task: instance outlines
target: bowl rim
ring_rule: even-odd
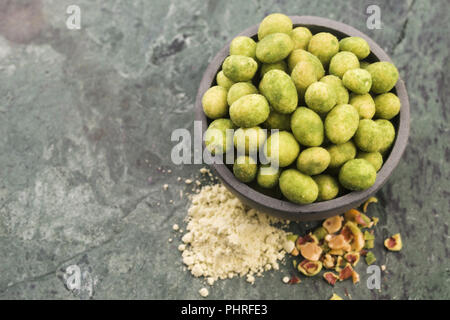
[[[230,169],[224,164],[215,163],[211,164],[220,179],[229,190],[249,205],[265,212],[282,218],[294,220],[309,221],[321,219],[341,213],[361,204],[382,187],[398,164],[406,148],[410,129],[410,107],[406,87],[400,76],[395,86],[402,107],[399,114],[397,135],[388,157],[381,168],[377,173],[377,178],[374,185],[368,189],[361,191],[353,191],[331,200],[302,205],[275,198],[265,195],[236,179]],[[373,40],[368,36],[355,28],[344,23],[321,17],[311,16],[290,16],[294,27],[300,26],[324,28],[330,29],[348,36],[357,36],[366,40],[369,44],[372,54],[380,61],[393,62],[385,51]],[[205,91],[210,87],[222,65],[223,60],[229,55],[230,40],[216,55],[209,64],[201,80],[195,101],[196,119],[202,121],[202,137],[207,128],[207,118],[203,111],[201,99]],[[259,23],[246,29],[237,35],[253,37],[257,34]],[[202,138],[202,148],[206,147]]]

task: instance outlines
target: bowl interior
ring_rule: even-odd
[[[385,155],[383,166],[377,174],[377,179],[374,185],[367,190],[350,192],[328,201],[318,202],[306,205],[298,205],[283,199],[279,190],[268,192],[258,187],[255,183],[248,185],[241,182],[234,177],[231,167],[224,164],[212,164],[219,177],[226,187],[246,204],[259,210],[285,219],[301,221],[306,221],[322,219],[339,214],[358,206],[365,201],[383,185],[398,163],[405,149],[409,133],[409,104],[406,89],[400,77],[392,91],[400,98],[402,106],[400,113],[392,121],[397,133],[396,139],[390,152]],[[364,38],[369,44],[371,48],[371,54],[363,60],[370,62],[383,61],[392,62],[386,53],[369,37],[348,25],[324,18],[305,16],[291,16],[294,26],[304,26],[310,29],[313,34],[320,32],[329,32],[333,34],[339,39],[350,36],[358,36]],[[226,44],[212,60],[205,72],[198,91],[196,102],[196,119],[202,121],[202,127],[203,133],[211,121],[203,113],[201,102],[201,98],[206,90],[216,84],[215,77],[221,69],[222,63],[229,53],[229,43]],[[258,24],[243,31],[239,35],[249,36],[256,40]]]

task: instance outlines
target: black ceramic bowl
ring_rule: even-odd
[[[396,128],[397,134],[394,144],[381,169],[378,173],[375,184],[367,190],[348,193],[332,200],[303,205],[295,204],[286,200],[281,200],[261,193],[236,179],[229,167],[224,164],[216,164],[212,165],[224,185],[245,204],[266,213],[286,219],[297,221],[306,221],[317,220],[340,214],[352,208],[358,207],[383,186],[399,162],[406,147],[409,134],[410,111],[407,93],[404,83],[400,77],[393,91],[398,95],[401,102],[401,111],[392,121]],[[371,50],[370,56],[364,60],[371,62],[382,61],[392,62],[388,55],[371,39],[366,35],[348,25],[321,17],[305,16],[291,16],[294,27],[301,26],[308,27],[313,34],[320,32],[329,32],[333,34],[339,39],[349,36],[358,36],[363,38],[369,43]],[[196,99],[196,120],[202,121],[202,130],[205,131],[210,121],[203,113],[201,99],[206,90],[215,84],[215,76],[221,69],[222,63],[229,54],[229,43],[221,49],[208,66],[202,78]],[[238,35],[253,37],[256,41],[258,25],[254,25]]]

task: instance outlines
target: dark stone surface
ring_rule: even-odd
[[[268,272],[252,286],[242,279],[219,281],[210,291],[210,298],[223,299],[238,298],[327,299],[334,291],[343,297],[346,289],[353,299],[450,298],[449,274],[450,166],[448,98],[449,92],[448,22],[450,17],[447,1],[276,1],[164,1],[160,0],[76,1],[81,8],[82,30],[68,30],[66,8],[75,1],[47,1],[7,0],[0,4],[0,209],[0,299],[37,298],[99,299],[108,298],[199,298],[197,291],[205,284],[184,271],[177,247],[181,233],[176,236],[170,227],[175,223],[182,225],[189,204],[186,196],[180,198],[179,191],[188,192],[193,188],[177,181],[177,177],[197,179],[200,165],[175,166],[170,160],[170,134],[174,128],[192,129],[195,93],[208,62],[223,45],[243,29],[258,22],[268,13],[281,12],[291,15],[316,15],[338,20],[351,25],[372,37],[394,60],[408,88],[411,110],[411,136],[405,155],[389,181],[377,194],[380,204],[370,207],[370,214],[380,217],[375,250],[378,265],[387,265],[380,291],[367,289],[364,262],[359,265],[361,284],[339,283],[334,290],[319,278],[305,279],[297,286],[285,286],[280,279],[291,272],[290,261],[277,272]],[[76,264],[84,274],[81,293],[70,292],[64,285],[64,269]],[[381,9],[382,30],[368,30],[366,26],[368,4],[378,4]],[[404,249],[399,253],[385,252],[382,239],[398,231],[403,235]],[[315,224],[293,225],[293,231],[307,230]],[[161,186],[166,183],[170,186],[166,192]]]

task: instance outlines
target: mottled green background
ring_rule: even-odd
[[[184,271],[177,247],[180,237],[170,229],[175,222],[182,226],[189,200],[179,197],[179,191],[189,192],[191,187],[177,181],[177,177],[197,178],[199,166],[176,166],[170,163],[170,134],[175,127],[192,129],[195,96],[200,79],[210,60],[223,45],[243,29],[258,22],[270,12],[282,12],[291,15],[317,15],[348,23],[373,37],[393,59],[407,85],[411,106],[411,134],[408,148],[393,176],[377,195],[381,203],[370,208],[370,213],[380,217],[375,250],[379,263],[387,266],[380,291],[367,289],[364,263],[359,264],[362,282],[355,287],[349,282],[339,284],[334,291],[343,296],[346,289],[353,299],[450,299],[449,232],[450,165],[448,96],[449,92],[449,1],[261,1],[71,0],[5,0],[0,3],[0,298],[100,299],[111,298],[140,299],[199,298],[197,291],[205,284]],[[211,290],[209,298],[218,299],[247,298],[328,299],[334,290],[320,278],[306,279],[297,286],[285,286],[280,279],[292,271],[289,263],[279,272],[268,272],[252,286],[241,279],[218,282]],[[76,264],[85,275],[81,292],[70,292],[63,279],[64,268]],[[381,6],[382,30],[367,30],[365,10],[370,3]],[[66,29],[66,8],[70,3],[81,6],[82,30]],[[404,249],[399,253],[387,253],[382,247],[382,238],[400,231],[404,239]],[[297,231],[309,229],[313,224],[294,226]],[[170,184],[166,192],[162,187],[163,183]]]

